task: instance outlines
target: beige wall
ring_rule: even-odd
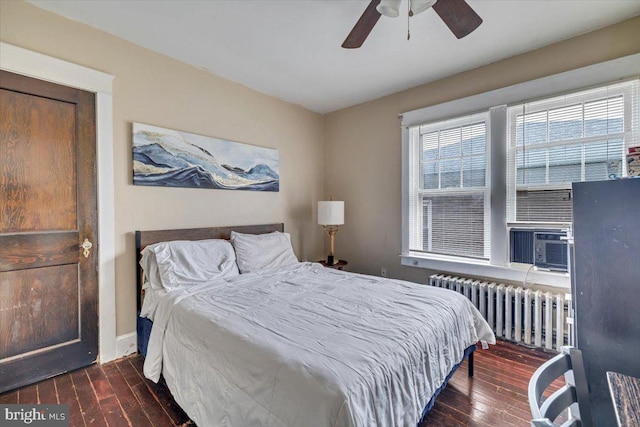
[[[0,40],[15,45],[114,75],[113,95],[115,187],[116,303],[118,336],[135,331],[135,255],[133,234],[134,230],[284,222],[286,231],[291,232],[295,252],[300,259],[314,259],[323,253],[323,231],[314,223],[316,201],[322,197],[324,178],[323,121],[322,116],[273,98],[111,36],[105,33],[18,1],[0,1]],[[278,193],[132,186],[131,122],[139,122],[278,149],[280,153],[281,188]]]
[[[114,119],[116,278],[117,334],[122,335],[135,330],[135,271],[133,230],[283,222],[292,235],[295,251],[300,259],[315,259],[323,254],[323,235],[315,220],[315,202],[329,196],[346,202],[346,224],[337,235],[336,255],[349,261],[351,270],[376,274],[385,266],[390,276],[424,282],[429,272],[400,266],[401,194],[401,147],[398,114],[420,108],[634,53],[640,52],[640,17],[573,39],[374,101],[322,116],[272,98],[83,25],[60,17],[22,2],[1,0],[0,5],[0,40],[114,75]],[[280,149],[281,192],[275,193],[143,187],[131,185],[131,122],[139,122]]]
[[[387,268],[389,276],[422,282],[427,282],[430,272],[422,269],[401,266],[399,256],[401,249],[401,136],[399,114],[421,108],[605,61],[640,52],[640,16],[616,25],[524,54],[412,89],[326,115],[325,120],[326,192],[338,200],[345,200],[345,225],[336,236],[336,255],[349,261],[351,270],[379,275],[381,267]]]

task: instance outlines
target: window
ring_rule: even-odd
[[[411,150],[415,173],[411,188],[412,205],[410,223],[412,224],[411,247],[412,251],[488,259],[490,246],[489,196],[487,150],[488,150],[487,125],[488,114],[478,114],[411,128]]]
[[[510,107],[508,111],[509,132],[508,137],[508,220],[512,222],[569,224],[572,220],[571,182],[602,180],[624,175],[625,138],[630,139],[631,133],[628,128],[631,121],[625,118],[625,113],[630,116],[630,108],[625,108],[625,100],[632,97],[632,83],[623,83]]]
[[[565,75],[551,77],[403,114],[403,264],[459,273],[522,281],[523,270],[511,269],[509,258],[509,230],[512,225],[563,229],[572,222],[572,182],[604,179],[627,176],[625,155],[629,147],[640,146],[639,79],[571,92],[561,96],[555,95],[574,82]],[[567,286],[569,279],[556,277],[537,282]],[[583,82],[599,76],[596,66],[595,77],[581,77]],[[475,111],[480,113],[454,114],[456,112]],[[521,101],[535,95],[536,101]]]

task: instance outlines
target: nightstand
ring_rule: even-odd
[[[342,269],[349,264],[346,260],[340,260],[336,262],[332,265],[328,265],[326,261],[327,260],[325,260],[316,261],[324,266],[324,267],[331,268],[339,270],[344,270]]]

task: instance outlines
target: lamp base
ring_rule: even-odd
[[[328,255],[327,260],[327,265],[331,266],[334,265],[334,256],[332,255]]]

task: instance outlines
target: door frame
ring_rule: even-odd
[[[117,352],[115,284],[115,230],[114,185],[113,122],[113,113],[112,90],[114,76],[109,74],[35,52],[0,41],[0,69],[27,76],[96,93],[96,146],[98,209],[98,223],[99,313],[99,363],[105,363],[125,355]]]

